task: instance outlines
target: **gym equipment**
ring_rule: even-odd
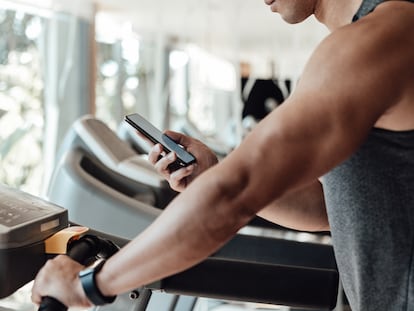
[[[66,247],[65,253],[74,260],[85,266],[89,265],[99,259],[106,259],[108,258],[118,251],[118,247],[112,241],[98,237],[94,235],[86,235],[80,236],[81,232],[78,230],[87,229],[82,227],[76,228],[76,226],[74,231],[73,228],[68,228],[71,238],[67,242],[65,238],[63,243],[60,238],[61,234],[67,236],[66,232],[59,232],[45,242],[46,247],[50,243],[50,239],[59,239],[57,243]],[[38,311],[66,311],[67,307],[58,300],[52,297],[47,296],[42,298]],[[111,299],[110,303],[115,299]]]
[[[121,140],[108,126],[101,121],[88,115],[77,120],[65,138],[58,155],[59,159],[48,187],[46,198],[50,201],[64,207],[68,210],[71,221],[109,233],[126,238],[133,238],[153,221],[176,194],[164,179],[160,177],[151,165],[126,142]]]
[[[74,122],[61,145],[59,151],[57,158],[61,159],[66,151],[75,148],[80,148],[93,155],[106,166],[111,169],[120,173],[125,176],[152,186],[160,188],[169,188],[167,182],[161,177],[157,173],[151,164],[144,157],[148,150],[141,150],[138,152],[127,142],[120,139],[105,123],[91,115],[84,115]],[[142,142],[143,147],[145,142]]]
[[[127,303],[121,299],[122,310],[178,310],[177,296],[170,296],[169,307],[156,305],[158,292],[200,297],[205,297],[267,303],[322,310],[330,310],[335,307],[338,289],[338,274],[331,246],[325,245],[243,235],[237,235],[217,252],[197,265],[185,271],[158,281],[130,292],[132,299]],[[67,210],[49,202],[4,186],[0,186],[0,216],[0,272],[0,298],[6,297],[35,277],[36,273],[49,257],[62,251],[62,244],[66,247],[71,239],[51,243],[55,234],[65,228],[73,228],[76,234],[83,236],[85,232],[69,226]],[[102,233],[95,233],[121,247],[129,240]],[[116,310],[117,301],[107,310]],[[192,305],[188,304],[185,310],[192,310]],[[86,234],[94,234],[90,229]]]
[[[4,186],[0,186],[0,263],[0,298],[6,297],[25,284],[34,278],[37,272],[42,266],[47,259],[45,252],[45,247],[43,242],[45,239],[68,225],[68,218],[67,211],[62,208],[20,191]]]

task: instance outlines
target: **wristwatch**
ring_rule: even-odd
[[[83,270],[79,272],[79,278],[82,285],[84,291],[88,299],[95,305],[102,305],[106,304],[111,303],[115,300],[116,296],[104,296],[99,289],[96,284],[96,275],[102,268],[105,262],[106,261],[102,259],[97,265]]]

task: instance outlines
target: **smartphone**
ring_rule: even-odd
[[[184,149],[184,147],[180,145],[173,140],[154,126],[148,121],[143,117],[137,113],[133,113],[135,114],[125,115],[125,121],[127,122],[152,142],[156,145],[158,143],[162,145],[163,149],[166,153],[173,151],[177,154],[177,160],[169,165],[169,169],[172,171],[176,170],[180,168],[188,166],[196,161],[195,157],[190,153]]]

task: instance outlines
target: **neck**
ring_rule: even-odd
[[[326,25],[329,30],[332,31],[347,24],[351,23],[353,17],[362,3],[362,0],[318,0],[315,9],[315,16],[318,21]]]

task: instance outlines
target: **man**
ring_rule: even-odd
[[[312,14],[332,31],[312,55],[295,90],[285,102],[262,120],[235,151],[191,182],[178,187],[186,188],[151,226],[107,262],[96,276],[96,286],[104,296],[116,295],[188,268],[202,260],[220,247],[258,213],[277,223],[299,229],[318,230],[330,227],[339,270],[352,310],[414,310],[413,252],[414,248],[414,60],[414,6],[410,1],[314,0],[266,0],[272,11],[277,12],[289,23],[301,22]],[[49,262],[40,272],[33,287],[33,301],[39,303],[41,296],[50,295],[71,306],[90,306],[77,274],[84,268],[63,255]],[[206,163],[191,140],[182,143],[197,157],[200,166],[183,170],[168,179],[187,182],[186,176],[193,177],[214,163],[214,158],[208,158]],[[156,164],[160,170],[166,166],[161,161]]]

